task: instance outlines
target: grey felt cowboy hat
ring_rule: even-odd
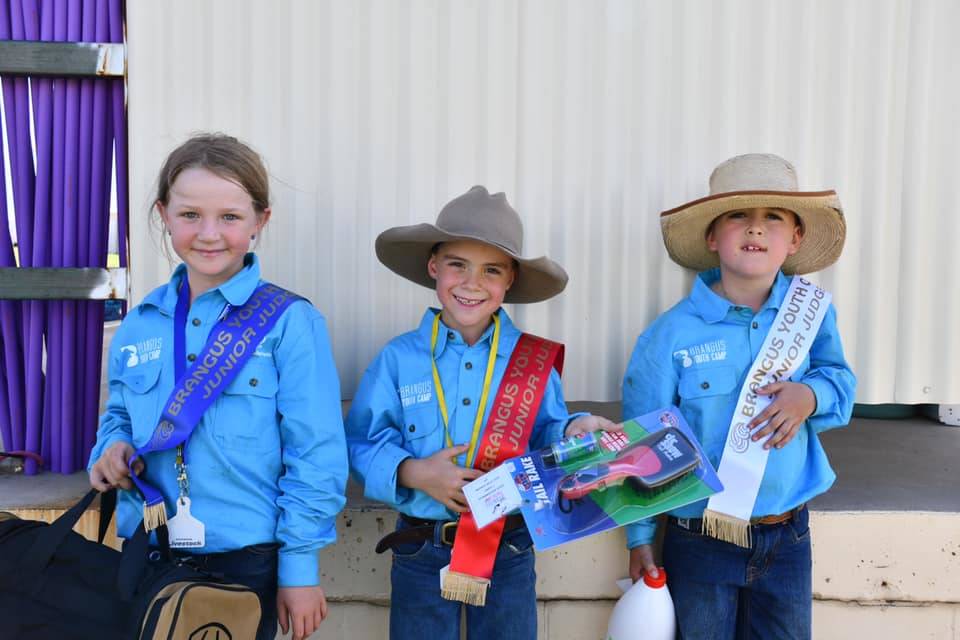
[[[838,196],[834,190],[809,192],[799,192],[795,169],[789,162],[773,154],[746,154],[729,159],[716,167],[710,177],[710,195],[661,213],[661,230],[669,256],[680,265],[700,271],[719,266],[718,255],[707,248],[706,235],[711,223],[720,215],[731,210],[763,207],[784,209],[795,212],[802,222],[803,239],[797,252],[785,260],[782,269],[785,274],[803,274],[821,270],[833,264],[841,254],[846,234],[846,224]]]
[[[427,266],[433,247],[438,243],[465,240],[474,240],[496,247],[517,261],[518,268],[514,283],[506,293],[504,301],[508,303],[530,303],[546,300],[562,292],[568,282],[568,275],[560,265],[546,257],[522,258],[523,230],[521,219],[502,193],[490,194],[484,186],[474,186],[470,190],[447,203],[440,212],[434,225],[427,223],[389,228],[377,237],[375,245],[377,257],[383,264],[402,277],[429,288],[435,288],[435,282],[428,273]]]

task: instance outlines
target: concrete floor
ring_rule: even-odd
[[[838,478],[833,488],[812,502],[813,509],[827,511],[866,510],[960,512],[960,427],[945,426],[929,419],[881,420],[855,418],[847,428],[831,430],[821,436]],[[0,467],[0,510],[20,508],[62,508],[73,504],[88,489],[86,472],[66,476],[50,473],[29,477],[10,472],[12,464],[6,463]],[[616,420],[619,415],[619,403],[579,403],[571,403],[571,410],[587,410]],[[355,508],[373,504],[364,499],[358,487],[352,485],[348,491],[349,504]]]

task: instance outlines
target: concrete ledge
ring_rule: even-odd
[[[960,640],[960,499],[954,462],[960,458],[960,429],[925,420],[891,421],[858,419],[848,428],[823,433],[823,440],[839,479],[832,490],[811,503],[814,552],[814,638],[941,638]],[[322,580],[330,602],[330,616],[313,639],[388,637],[390,554],[377,555],[372,551],[377,540],[394,526],[396,513],[364,498],[358,486],[348,488],[348,506],[337,518],[338,544],[321,551]],[[564,640],[603,639],[611,607],[620,594],[613,581],[628,571],[623,530],[614,530],[537,555],[540,630],[538,638]],[[69,476],[50,474],[30,477],[0,473],[0,510],[13,510],[21,516],[50,520],[87,491],[86,473]],[[77,528],[86,534],[94,534],[97,514],[92,510]],[[616,417],[617,404],[586,405],[600,414]]]

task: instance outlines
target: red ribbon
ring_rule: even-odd
[[[506,460],[521,454],[526,450],[549,379],[550,371],[555,368],[561,374],[565,349],[562,344],[524,333],[520,338],[512,354],[491,409],[481,442],[475,456],[473,467],[485,471],[489,471]],[[477,529],[473,515],[468,512],[461,515],[453,547],[450,567],[451,571],[488,579],[492,577],[494,564],[505,524],[505,518],[500,519],[481,530]]]

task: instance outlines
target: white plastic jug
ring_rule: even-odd
[[[658,568],[658,576],[654,578],[646,573],[642,579],[631,585],[630,578],[616,582],[625,592],[615,606],[609,622],[607,640],[674,640],[676,631],[676,622],[673,604],[666,583],[666,573],[663,568]]]

